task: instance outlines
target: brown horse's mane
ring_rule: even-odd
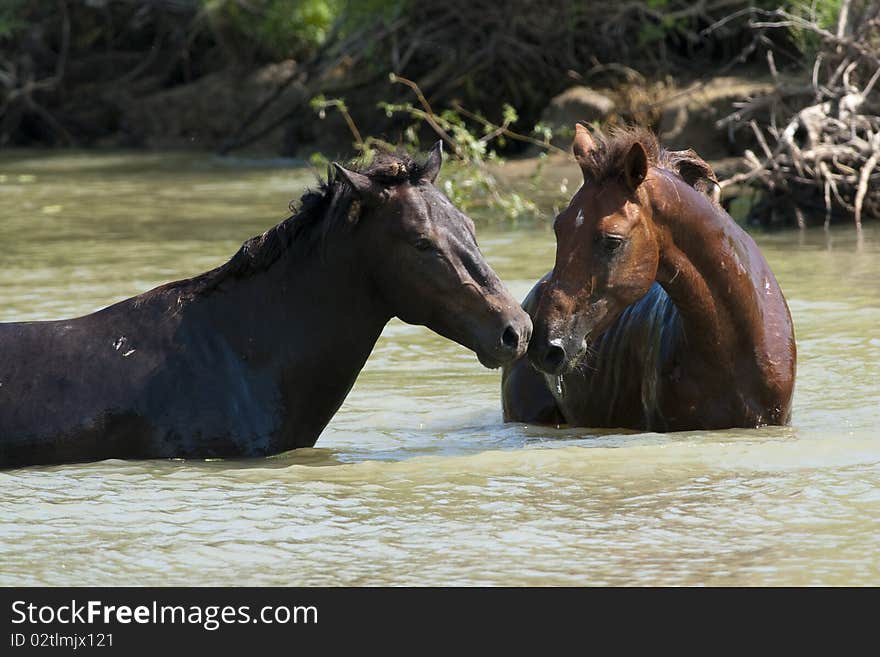
[[[679,151],[672,151],[662,148],[657,137],[652,131],[640,126],[613,127],[606,132],[598,130],[590,130],[595,145],[579,163],[590,180],[596,184],[619,178],[624,170],[625,157],[635,143],[640,143],[648,157],[648,164],[676,174],[685,182],[699,191],[707,194],[718,182],[710,165],[701,158],[691,149]]]
[[[302,243],[308,247],[323,240],[332,229],[344,223],[354,198],[347,184],[334,168],[328,168],[326,179],[318,178],[317,188],[306,190],[297,204],[293,200],[289,205],[291,215],[262,234],[246,240],[228,262],[194,278],[162,286],[161,290],[185,286],[190,294],[206,294],[228,280],[242,278],[268,270],[295,243]],[[387,187],[409,182],[415,183],[423,177],[426,166],[426,162],[418,162],[404,152],[378,149],[369,161],[357,160],[347,163],[346,168],[365,175]]]

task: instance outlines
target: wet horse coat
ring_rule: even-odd
[[[530,321],[484,260],[475,242],[473,224],[433,186],[442,156],[438,145],[423,166],[403,157],[382,155],[364,172],[337,169],[320,191],[307,193],[297,214],[247,242],[226,265],[191,279],[171,283],[86,316],[70,320],[0,324],[0,467],[117,458],[201,458],[261,456],[313,445],[348,393],[385,325],[393,316],[428,327],[474,350],[485,365],[495,366],[524,353],[531,329]]]
[[[556,220],[557,252],[555,269],[538,283],[523,304],[533,318],[534,330],[528,356],[504,368],[502,396],[506,420],[538,423],[664,431],[785,424],[790,420],[796,358],[794,331],[786,301],[767,262],[752,239],[705,192],[707,183],[715,179],[710,167],[691,151],[661,151],[653,134],[632,128],[608,136],[592,135],[579,124],[573,150],[584,174],[584,185]]]

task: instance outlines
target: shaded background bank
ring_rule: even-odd
[[[740,199],[738,213],[760,223],[792,225],[873,219],[880,213],[877,185],[878,94],[875,74],[880,68],[880,8],[867,0],[808,2],[646,0],[623,3],[527,2],[372,0],[9,0],[0,7],[0,145],[172,148],[273,154],[320,160],[367,147],[376,139],[414,145],[441,136],[452,153],[476,170],[490,202],[496,194],[484,164],[495,157],[535,156],[567,148],[574,120],[645,123],[660,131],[669,146],[695,149],[717,166],[728,203]],[[500,209],[509,217],[535,213],[526,189]]]

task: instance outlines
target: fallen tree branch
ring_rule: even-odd
[[[753,21],[752,26],[759,30],[794,27],[819,35],[823,41],[814,61],[803,69],[804,86],[785,85],[775,73],[775,60],[768,53],[768,65],[776,83],[773,91],[739,103],[736,111],[718,121],[716,125],[733,130],[742,128],[751,130],[764,157],[760,160],[749,150],[743,160],[749,169],[721,181],[721,188],[746,184],[764,191],[763,200],[753,209],[754,219],[772,222],[774,217],[786,216],[799,226],[805,226],[807,217],[801,206],[825,207],[824,224],[828,226],[835,216],[849,216],[859,231],[864,219],[880,219],[880,117],[870,110],[867,101],[880,77],[880,6],[845,2],[834,33],[805,18],[780,9],[773,11],[751,10],[753,14],[780,20]]]

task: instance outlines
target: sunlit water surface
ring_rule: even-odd
[[[880,284],[880,234],[872,225],[859,243],[850,227],[756,236],[789,299],[797,330],[799,363],[793,427],[648,435],[549,429],[501,423],[498,371],[483,370],[472,353],[421,328],[391,322],[346,402],[314,448],[263,460],[215,462],[113,462],[0,471],[0,585],[76,585],[597,585],[601,584],[818,585],[880,585]],[[191,276],[225,261],[244,239],[283,219],[288,201],[313,180],[311,172],[288,164],[168,154],[47,154],[16,152],[0,155],[0,321],[54,319],[84,314],[172,279]],[[484,225],[478,232],[485,255],[520,299],[553,262],[553,234],[545,225],[505,230]]]

